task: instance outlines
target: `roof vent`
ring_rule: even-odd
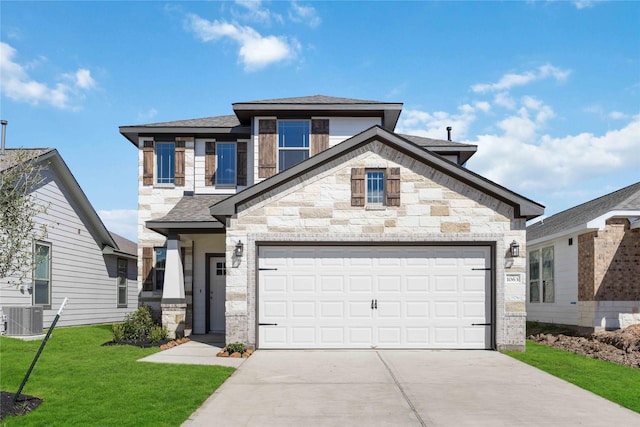
[[[446,128],[447,132],[447,139],[448,141],[452,141],[451,136],[452,127],[451,126],[447,126]]]

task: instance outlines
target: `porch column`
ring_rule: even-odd
[[[186,304],[184,284],[183,268],[179,250],[179,239],[177,234],[170,234],[167,239],[167,245],[163,291],[161,303],[162,315],[162,325],[167,328],[170,338],[176,338],[184,336],[186,320]]]

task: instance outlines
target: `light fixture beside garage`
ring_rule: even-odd
[[[512,257],[514,257],[514,258],[519,256],[519,247],[518,243],[514,240],[510,245],[510,252]]]
[[[244,248],[242,241],[239,240],[236,245],[235,247],[234,254],[237,257],[242,257]]]

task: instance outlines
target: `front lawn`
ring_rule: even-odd
[[[640,413],[640,370],[629,367],[591,358],[538,344],[527,340],[526,347],[526,352],[503,352],[514,358],[551,374],[592,392],[620,405]]]
[[[32,425],[37,426],[82,426],[97,425],[102,426],[179,425],[209,397],[233,372],[233,367],[163,364],[136,362],[141,358],[159,351],[158,348],[140,348],[128,346],[101,346],[111,340],[111,327],[107,325],[61,328],[55,329],[22,393],[43,398],[43,403],[33,412],[25,416],[8,418],[3,421],[10,426]],[[0,336],[0,390],[16,392],[42,341],[26,342]]]

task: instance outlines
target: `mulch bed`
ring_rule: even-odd
[[[9,416],[19,416],[27,414],[37,408],[42,403],[42,399],[29,395],[21,394],[16,402],[12,401],[16,393],[1,391],[0,402],[0,422]]]
[[[137,341],[118,341],[120,342],[110,341],[101,345],[104,346],[127,345],[143,348],[160,347],[170,341],[166,340],[159,341],[153,342],[146,340],[139,340]]]

